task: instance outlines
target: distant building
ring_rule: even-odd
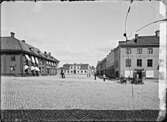
[[[119,45],[109,53],[105,59],[106,59],[106,63],[104,60],[104,59],[97,64],[97,70],[100,71],[105,71],[105,74],[110,77],[122,77],[120,76],[127,77],[132,77],[137,74],[140,76],[138,77],[151,78],[158,78],[159,56],[159,31],[156,31],[155,35],[151,36],[143,36],[135,35],[135,38],[131,40],[123,41],[119,41]],[[106,66],[105,70],[104,67],[104,66]]]
[[[79,64],[73,63],[75,64],[64,64],[62,68],[64,73],[69,75],[72,74],[86,75],[90,75],[89,76],[93,73],[93,67],[88,64]]]
[[[101,75],[106,74],[106,58],[105,58],[100,61],[98,61],[96,68],[97,75]]]
[[[21,41],[15,38],[15,33],[11,32],[11,36],[7,37],[0,37],[1,48],[0,52],[1,56],[1,75],[11,75],[22,76],[41,75],[56,75],[57,73],[57,66],[59,62],[57,59],[50,55],[52,54],[47,52],[43,53],[37,48],[30,45],[25,42],[27,41],[23,40]]]
[[[106,60],[106,75],[107,77],[111,77],[111,78],[115,76],[115,72],[114,63],[114,50],[115,49],[111,50],[109,54],[107,55]]]

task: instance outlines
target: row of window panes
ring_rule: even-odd
[[[147,62],[147,67],[152,67],[153,63],[153,60],[152,59],[148,59]],[[131,59],[126,59],[126,67],[131,67]],[[137,59],[137,65],[138,67],[142,67],[142,59]]]
[[[74,65],[74,69],[79,69],[79,67],[75,67]],[[72,65],[70,68],[73,69]]]
[[[153,54],[153,48],[147,48],[148,50],[148,54]],[[137,54],[142,54],[142,48],[137,48]],[[131,54],[132,52],[131,53],[131,48],[127,48],[126,52],[127,54]]]
[[[70,73],[71,72],[70,71],[67,71],[67,73]],[[82,74],[84,71],[81,71]],[[85,72],[86,73],[87,73],[86,69]],[[71,73],[74,73],[73,72],[72,70]],[[78,72],[79,74],[79,71]]]
[[[33,63],[37,63],[38,65],[39,62],[37,57],[35,57],[31,56],[31,58],[27,55],[25,55],[25,56],[27,60],[31,60]],[[51,62],[47,61],[46,62],[46,63],[52,65],[52,66],[56,66],[56,63]],[[15,56],[11,56],[11,61],[16,61],[16,57]],[[42,63],[44,64],[43,60]]]

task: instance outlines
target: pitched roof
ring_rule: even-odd
[[[119,41],[119,46],[122,47],[131,46],[136,47],[141,46],[145,47],[143,46],[159,46],[159,37],[157,36],[139,36],[135,39],[124,41]]]
[[[19,45],[19,40],[15,39],[17,38],[5,37],[0,37],[1,49],[2,50],[18,50],[16,51],[20,50],[18,51],[22,50],[20,43]]]
[[[79,64],[73,63],[75,64],[65,64],[64,63],[63,68],[68,69],[71,67],[69,66],[80,66],[80,69],[83,70],[88,69],[89,65],[90,64]]]
[[[1,49],[0,51],[6,51],[4,50],[13,51],[20,51],[24,52],[29,53],[36,56],[45,58],[46,59],[57,62],[59,62],[59,60],[58,60],[52,56],[47,54],[46,56],[44,53],[43,53],[37,48],[31,45],[26,43],[25,41],[21,41],[13,37],[0,37]]]
[[[81,64],[81,68],[82,70],[87,69],[88,69],[89,65],[90,64]]]

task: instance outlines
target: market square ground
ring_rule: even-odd
[[[158,112],[159,108],[158,87],[158,81],[149,80],[145,80],[143,85],[133,85],[128,83],[126,84],[121,84],[117,82],[119,81],[113,80],[114,81],[108,80],[105,82],[101,79],[94,80],[93,77],[88,78],[84,77],[68,77],[68,76],[64,79],[62,79],[58,76],[43,76],[41,77],[1,77],[1,109],[5,111],[6,110],[47,110],[58,110],[62,111],[64,110],[68,111],[76,109],[82,111],[78,112],[83,114],[82,110],[88,110],[97,111],[101,110],[100,114],[104,112],[101,111],[117,110],[115,111],[123,110],[127,111],[136,110],[142,110],[140,111],[149,110]],[[155,114],[153,118],[156,118],[157,113],[151,112]],[[132,86],[133,88],[133,97],[132,94]]]

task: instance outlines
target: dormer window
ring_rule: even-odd
[[[32,51],[33,51],[33,48],[32,47],[28,48]]]

